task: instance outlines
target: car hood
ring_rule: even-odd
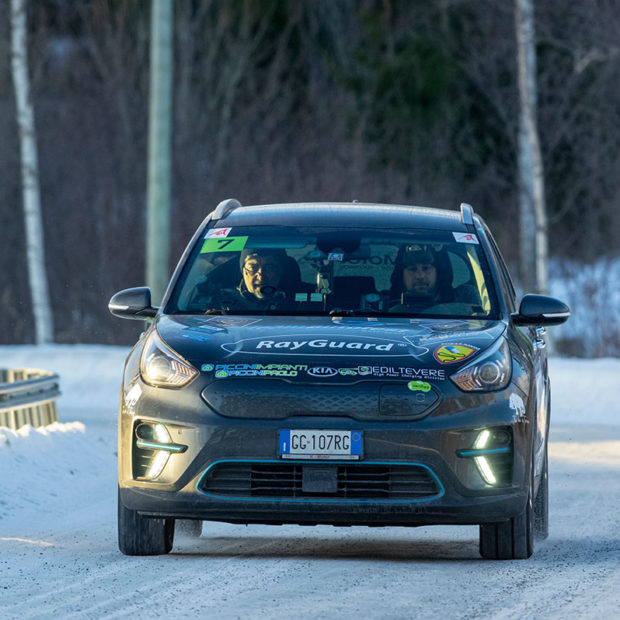
[[[492,345],[507,327],[503,321],[489,321],[454,319],[352,318],[271,316],[267,317],[248,316],[160,315],[156,323],[157,332],[167,344],[202,372],[214,373],[214,377],[259,375],[302,379],[306,381],[338,375],[343,380],[352,380],[394,377],[413,379],[443,378],[454,369],[470,361]]]

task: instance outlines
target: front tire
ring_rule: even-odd
[[[527,559],[532,555],[534,545],[533,510],[532,493],[531,488],[525,508],[516,516],[505,522],[486,524],[480,525],[480,555],[486,559]]]
[[[135,556],[168,554],[172,548],[174,535],[175,520],[142,516],[137,511],[126,508],[122,503],[119,488],[118,495],[118,542],[120,551],[124,554]]]
[[[485,524],[480,525],[479,543],[480,555],[486,559],[498,559],[502,560],[517,559],[527,559],[532,555],[534,547],[534,504],[533,500],[534,480],[534,466],[532,461],[530,476],[530,481],[527,500],[524,509],[516,516],[504,522]]]

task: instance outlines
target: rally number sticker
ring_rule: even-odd
[[[213,238],[209,238],[204,241],[200,254],[220,252],[235,252],[243,250],[248,238],[247,236],[239,236],[237,237]]]

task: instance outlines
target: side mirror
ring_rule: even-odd
[[[151,306],[151,290],[147,287],[136,287],[123,290],[113,295],[108,304],[109,311],[114,315],[118,317],[131,319],[142,320],[156,316],[158,308]]]
[[[570,310],[568,306],[558,299],[546,296],[533,294],[527,294],[522,298],[519,309],[519,312],[511,315],[514,323],[518,325],[555,325],[563,323],[570,317]]]

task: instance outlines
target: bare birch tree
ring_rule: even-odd
[[[37,146],[28,68],[26,13],[26,0],[11,0],[11,60],[16,106],[21,155],[21,161],[23,208],[25,224],[27,260],[31,298],[35,325],[35,340],[38,345],[53,341],[53,325],[45,264],[44,241],[41,213]]]
[[[524,291],[548,292],[547,260],[548,255],[547,222],[543,163],[538,131],[537,116],[536,60],[534,28],[534,0],[515,0],[516,33],[518,46],[518,77],[520,102],[519,139],[519,162],[520,182],[519,193],[520,215],[520,249],[521,277]]]

